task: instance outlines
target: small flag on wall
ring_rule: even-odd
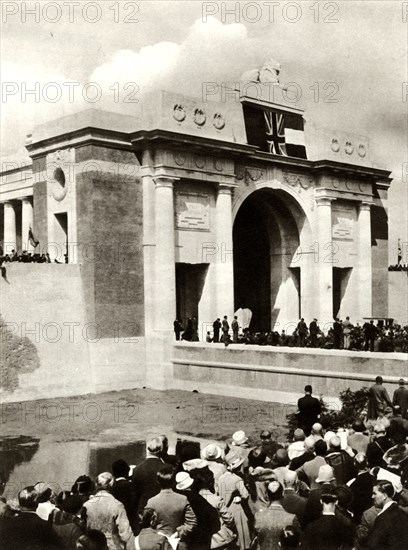
[[[38,246],[39,242],[39,241],[35,239],[34,234],[33,234],[31,226],[29,227],[28,236],[28,240],[31,245],[35,248]]]

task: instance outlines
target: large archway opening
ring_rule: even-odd
[[[234,260],[234,302],[235,310],[249,308],[253,314],[249,327],[251,331],[283,330],[288,323],[296,322],[301,314],[301,272],[300,233],[305,221],[305,215],[296,202],[289,194],[279,190],[266,188],[254,192],[242,203],[235,218],[233,232]]]

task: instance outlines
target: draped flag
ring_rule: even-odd
[[[28,240],[31,245],[35,248],[38,246],[39,242],[39,241],[35,239],[34,234],[33,234],[31,226],[29,227],[28,236]]]
[[[295,157],[307,159],[304,133],[304,122],[301,114],[280,111],[268,108],[255,107],[244,105],[244,115],[248,144],[257,146],[263,151],[278,155]]]

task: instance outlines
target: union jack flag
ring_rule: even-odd
[[[264,112],[266,131],[266,138],[269,152],[275,154],[287,156],[285,136],[285,131],[284,114],[265,110]]]

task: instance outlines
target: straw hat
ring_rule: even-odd
[[[245,431],[239,430],[232,435],[232,444],[238,446],[243,445],[247,440],[248,442],[248,437],[246,437]]]
[[[202,450],[201,454],[202,458],[209,461],[213,461],[219,459],[222,455],[222,451],[220,447],[215,444],[209,444]]]
[[[179,490],[185,490],[190,487],[193,483],[193,480],[187,472],[178,472],[175,479],[176,481],[176,489]]]
[[[242,465],[245,460],[245,457],[244,457],[233,450],[232,450],[226,455],[225,459],[225,463],[226,461],[229,470],[233,470],[237,468]]]
[[[320,467],[318,476],[315,481],[318,483],[327,483],[333,481],[335,478],[333,469],[329,464],[328,466],[327,464]]]

